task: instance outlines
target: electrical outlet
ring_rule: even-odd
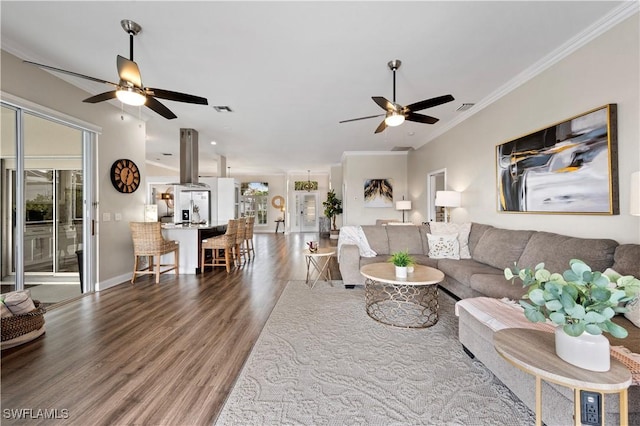
[[[602,425],[602,395],[596,392],[580,391],[581,415],[581,422],[583,425],[594,426],[598,426]]]

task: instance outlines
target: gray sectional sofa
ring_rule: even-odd
[[[525,230],[509,230],[472,222],[468,243],[472,259],[432,259],[428,257],[429,250],[426,235],[430,230],[429,225],[413,226],[361,226],[371,248],[378,254],[374,257],[361,257],[357,246],[350,244],[342,244],[339,251],[339,266],[345,286],[364,285],[364,278],[358,273],[361,266],[369,263],[386,261],[393,251],[408,250],[417,263],[438,268],[445,273],[445,280],[439,285],[458,299],[463,299],[482,296],[494,298],[520,299],[527,290],[517,283],[513,284],[504,278],[503,269],[516,263],[521,267],[532,267],[543,261],[547,270],[560,273],[568,268],[570,259],[577,258],[583,260],[595,270],[603,271],[610,267],[620,274],[640,277],[640,244],[621,244],[609,239],[585,239],[544,232]],[[466,351],[482,362],[531,409],[535,409],[534,378],[509,364],[493,348],[493,330],[464,309],[459,309],[459,339]],[[549,425],[573,424],[573,395],[569,389],[543,382],[543,421]],[[615,321],[629,330],[629,337],[619,340],[609,337],[612,346],[623,345],[632,352],[640,355],[640,329],[622,316],[617,316]],[[629,424],[640,424],[640,386],[632,386],[629,391]],[[606,395],[605,400],[606,424],[618,424],[618,396]]]

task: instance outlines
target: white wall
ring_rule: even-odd
[[[409,185],[416,210],[411,217],[415,223],[426,219],[426,172],[446,167],[448,188],[462,192],[462,207],[452,211],[452,221],[473,221],[511,229],[534,229],[582,237],[611,238],[623,243],[640,243],[640,218],[629,215],[629,184],[631,172],[640,170],[639,94],[640,58],[638,14],[636,14],[586,45],[488,107],[409,155],[408,166]],[[611,216],[498,213],[496,207],[495,146],[608,103],[616,103],[618,107],[618,145],[620,214]]]
[[[275,220],[279,217],[283,217],[284,215],[280,210],[273,207],[271,202],[274,196],[281,196],[286,199],[287,192],[286,189],[286,176],[283,174],[259,175],[261,174],[249,175],[239,175],[235,174],[234,177],[238,182],[267,182],[269,186],[269,194],[267,204],[267,225],[258,225],[257,222],[254,226],[254,232],[274,232],[276,227]]]
[[[344,225],[362,225],[375,224],[376,219],[385,219],[402,220],[402,212],[395,210],[395,202],[402,199],[403,195],[408,200],[413,200],[407,189],[407,151],[398,151],[396,152],[387,152],[365,153],[353,152],[345,153],[343,160],[343,179],[344,185],[343,192],[343,212],[342,219]],[[393,179],[393,207],[385,208],[369,208],[364,206],[364,182],[368,179],[388,179]]]
[[[98,135],[97,150],[97,191],[99,204],[97,233],[98,237],[98,288],[103,288],[123,281],[130,276],[133,266],[133,249],[128,222],[142,220],[145,195],[145,124],[132,116],[121,113],[119,109],[107,103],[91,105],[82,102],[89,94],[36,67],[24,64],[22,60],[2,50],[1,57],[1,89],[5,92],[102,128],[102,134]],[[133,160],[138,166],[142,174],[143,182],[134,194],[123,194],[116,191],[111,184],[109,174],[112,163],[121,157]],[[112,220],[107,222],[103,221],[103,213],[110,213]],[[116,223],[113,219],[115,213],[120,213],[123,218]]]

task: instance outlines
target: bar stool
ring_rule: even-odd
[[[202,240],[201,245],[201,265],[203,274],[205,266],[210,266],[214,267],[219,266],[225,266],[228,274],[229,273],[234,263],[234,251],[236,244],[236,237],[238,225],[238,220],[232,219],[228,221],[226,233],[222,235]],[[205,256],[206,250],[212,250],[212,254],[211,263],[205,263]],[[224,251],[224,259],[220,255],[220,251]]]

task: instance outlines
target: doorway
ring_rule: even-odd
[[[427,178],[427,220],[430,222],[434,221],[439,222],[445,222],[445,214],[444,207],[439,207],[435,205],[436,192],[446,190],[446,168],[444,169],[436,170],[428,173]]]

